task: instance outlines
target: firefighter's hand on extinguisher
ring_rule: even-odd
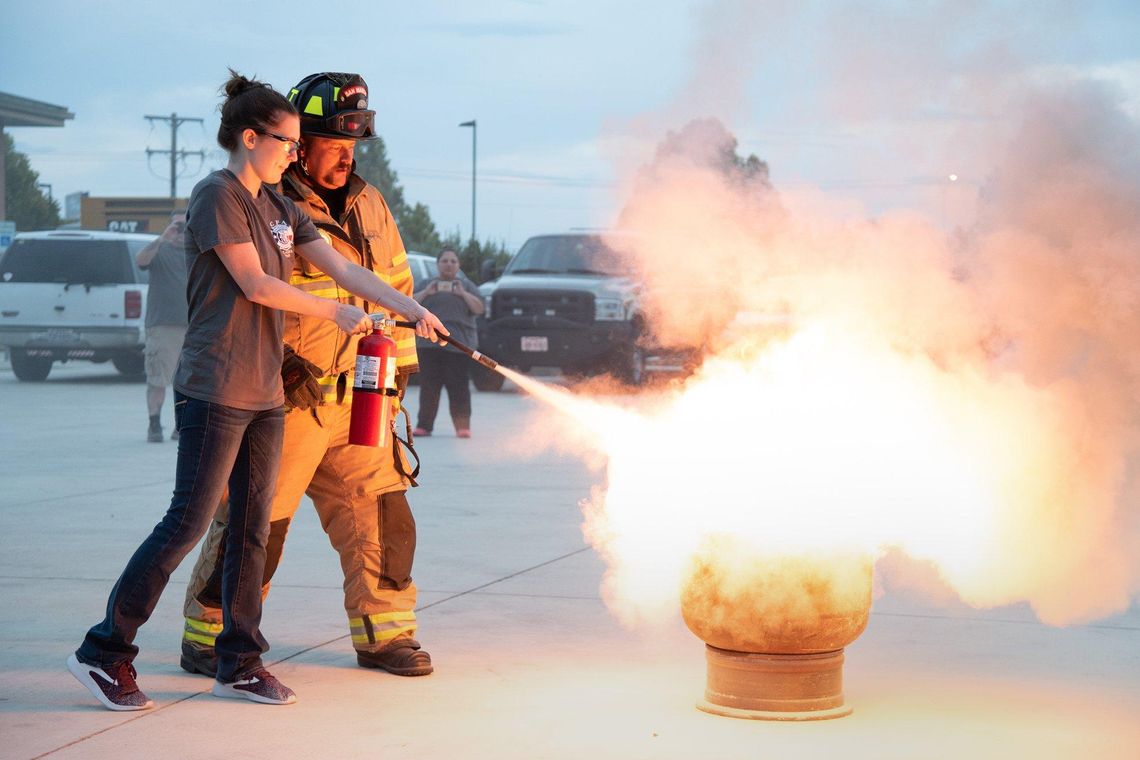
[[[339,328],[349,334],[367,333],[372,327],[372,320],[365,311],[356,306],[344,304],[336,304],[336,311],[334,320]]]
[[[416,319],[416,326],[415,331],[418,337],[429,339],[433,342],[438,342],[441,335],[444,336],[449,335],[449,331],[435,315],[427,309],[420,307],[421,314],[413,317]]]

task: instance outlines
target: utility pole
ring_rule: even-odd
[[[168,116],[147,115],[143,117],[152,122],[157,121],[169,122],[171,131],[171,146],[169,150],[156,150],[147,148],[146,152],[149,159],[152,154],[170,154],[170,198],[176,198],[177,164],[178,159],[191,155],[195,155],[203,159],[205,154],[203,150],[194,151],[178,150],[177,145],[177,134],[178,128],[182,123],[191,122],[203,123],[203,119],[190,117],[179,117],[175,112]]]

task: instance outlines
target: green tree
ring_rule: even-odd
[[[457,231],[450,234],[442,240],[440,250],[450,249],[456,251],[459,255],[461,269],[475,282],[479,284],[494,277],[510,261],[511,253],[504,242],[493,243],[489,241],[481,242],[470,238],[464,244],[461,240],[460,233]]]
[[[501,270],[512,255],[503,242],[495,243],[470,240],[463,242],[458,231],[442,238],[431,216],[428,206],[422,203],[408,204],[396,173],[391,167],[383,138],[358,142],[355,152],[356,172],[380,190],[387,202],[397,223],[406,249],[436,255],[447,247],[459,253],[462,270],[475,282],[481,282],[489,276],[488,268]],[[486,268],[483,262],[491,262]]]
[[[398,222],[406,249],[428,253],[434,255],[440,251],[441,240],[427,206],[421,203],[418,203],[403,215],[403,220]]]
[[[383,138],[377,137],[375,139],[358,141],[355,151],[356,172],[368,182],[378,188],[381,192],[398,222],[408,210],[403,191],[398,181],[398,175],[391,167],[386,152],[386,146]]]
[[[730,182],[764,192],[772,190],[768,164],[753,154],[743,157],[738,154],[738,139],[718,120],[713,118],[693,119],[676,132],[670,131],[657,149],[652,168],[663,165],[685,163],[713,168],[723,173]]]
[[[17,229],[24,230],[51,229],[60,225],[60,205],[54,200],[50,200],[38,189],[39,175],[32,168],[26,155],[15,150],[13,137],[5,133],[4,137],[5,163],[5,199],[7,220],[15,222]]]

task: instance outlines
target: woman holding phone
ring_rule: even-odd
[[[453,346],[437,347],[419,340],[420,390],[415,436],[431,436],[438,409],[442,387],[447,389],[450,415],[458,438],[470,438],[471,398],[469,383],[469,358]],[[461,273],[459,258],[455,251],[446,249],[437,256],[438,274],[414,294],[415,299],[437,313],[449,331],[460,342],[472,347],[477,345],[476,317],[484,312],[483,299],[476,286]]]

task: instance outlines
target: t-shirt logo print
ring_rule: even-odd
[[[270,223],[270,228],[276,244],[282,256],[288,258],[292,256],[294,249],[294,234],[292,228],[287,221],[278,220]]]

